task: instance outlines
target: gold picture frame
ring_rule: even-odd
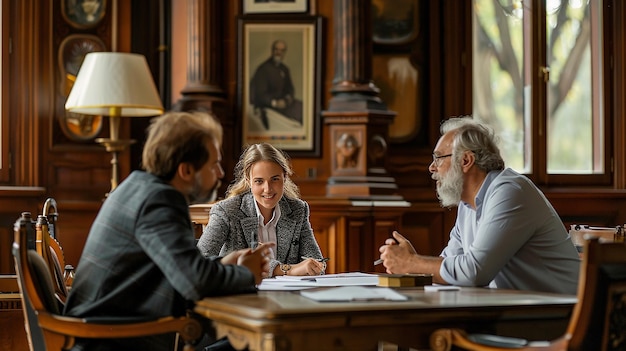
[[[243,17],[238,20],[239,66],[243,68],[239,71],[238,84],[240,90],[238,96],[238,106],[242,122],[242,146],[260,142],[269,142],[295,156],[320,156],[320,130],[321,80],[322,17],[316,16],[294,16],[288,18],[274,19]],[[281,62],[274,62],[274,50],[283,49]]]

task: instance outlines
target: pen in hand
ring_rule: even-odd
[[[319,262],[326,262],[330,260],[330,258],[326,257],[327,258],[318,259],[310,257],[302,256],[301,255],[301,259],[306,260],[304,259],[308,259],[310,258],[315,260]]]
[[[379,259],[373,262],[374,266],[382,264],[384,260],[383,259]],[[391,239],[393,239],[395,243],[395,244],[399,244],[399,243],[396,238],[391,237]]]

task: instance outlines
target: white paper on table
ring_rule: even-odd
[[[405,301],[409,298],[401,294],[390,288],[382,287],[347,286],[341,286],[343,287],[327,288],[329,289],[310,291],[303,291],[299,293],[303,296],[320,302],[337,302],[360,301],[374,301],[378,300],[401,301]]]
[[[379,277],[377,274],[373,274],[358,272],[351,272],[347,273],[343,273],[311,276],[277,276],[275,279],[279,281],[290,281],[311,282],[315,282],[319,286],[376,286],[379,281]]]
[[[262,280],[261,284],[257,285],[257,289],[263,291],[290,291],[307,289],[312,288],[319,287],[319,285],[314,281],[285,280],[281,280],[273,278],[266,278]]]
[[[427,292],[446,291],[458,291],[462,289],[458,286],[448,285],[442,285],[435,284],[431,285],[425,285],[423,289]]]

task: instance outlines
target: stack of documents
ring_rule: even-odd
[[[341,286],[376,286],[379,281],[378,275],[358,272],[345,273],[311,276],[278,276],[274,278],[270,278],[264,279],[258,287],[259,290],[297,290],[318,287]]]
[[[408,298],[390,288],[380,287],[350,286],[344,286],[342,287],[338,287],[312,291],[302,291],[300,294],[305,297],[321,302],[337,302],[360,301],[377,301],[381,300],[396,301],[406,301]]]

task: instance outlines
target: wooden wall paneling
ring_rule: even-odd
[[[361,263],[363,268],[367,272],[377,272],[382,273],[386,271],[382,265],[374,266],[373,262],[380,258],[379,248],[384,244],[386,239],[392,237],[392,232],[394,231],[405,232],[402,221],[402,213],[398,211],[382,209],[382,212],[375,208],[375,215],[372,216],[374,223],[372,224],[373,228],[373,232],[371,238],[362,238],[365,240],[371,241],[366,245],[369,249],[361,253],[363,258]]]
[[[1,74],[0,81],[2,85],[2,90],[0,93],[0,132],[2,133],[0,136],[0,184],[5,184],[11,179],[10,154],[9,139],[5,137],[10,130],[10,110],[8,101],[11,96],[9,87],[10,67],[10,31],[13,21],[8,20],[12,15],[11,2],[5,1],[0,4],[0,13],[2,19],[0,37],[2,41],[0,48],[0,70]]]
[[[11,10],[11,16],[18,20],[11,20],[12,49],[9,73],[9,115],[4,117],[10,118],[10,130],[12,135],[19,137],[9,139],[11,156],[11,185],[24,186],[37,186],[41,184],[41,167],[39,163],[43,158],[41,154],[41,144],[47,139],[42,139],[42,121],[46,120],[38,115],[40,111],[47,111],[47,91],[50,87],[41,84],[41,80],[46,78],[49,73],[49,65],[40,61],[50,51],[47,46],[38,44],[49,42],[46,33],[49,22],[43,15],[48,9],[48,3],[41,4],[34,0],[26,0],[18,2],[10,2]]]
[[[624,117],[626,114],[626,100],[623,95],[626,90],[626,5],[624,1],[612,0],[605,13],[609,19],[606,24],[612,26],[612,34],[613,42],[608,43],[607,53],[610,52],[611,58],[613,73],[608,75],[612,80],[608,91],[613,91],[612,108],[607,109],[607,113],[612,113],[614,146],[613,153],[614,186],[618,189],[622,189],[626,188],[626,121]]]
[[[20,216],[22,212],[27,211],[33,213],[38,213],[39,209],[43,204],[44,199],[45,189],[40,187],[0,187],[0,274],[15,274],[11,248],[14,239],[13,230],[13,226],[15,222]]]
[[[363,271],[364,255],[370,247],[369,243],[372,233],[371,223],[369,218],[362,216],[357,216],[353,217],[346,217],[345,230],[344,235],[346,240],[344,247],[338,247],[339,254],[344,256],[346,261],[346,266],[340,269],[341,272],[352,272]]]
[[[169,16],[173,16],[171,0],[123,0],[124,5],[130,3],[130,13],[120,13],[120,32],[127,32],[122,23],[130,27],[130,52],[141,54],[145,56],[157,87],[163,106],[166,111],[171,109],[172,101],[171,102],[172,77],[171,72],[174,67],[171,60],[171,45],[172,39],[171,20]],[[138,142],[129,146],[130,154],[130,171],[140,169],[144,142],[146,135],[146,130],[150,123],[152,117],[130,118],[130,137]],[[124,20],[124,16],[130,16],[130,22]]]
[[[0,227],[0,274],[10,274],[14,272],[12,256],[11,254],[13,239],[13,233],[8,227]]]
[[[442,46],[443,72],[443,89],[441,93],[442,112],[441,119],[446,119],[452,116],[472,114],[472,43],[471,9],[473,1],[444,1],[440,2],[441,9],[439,14],[443,31],[441,40]],[[466,30],[459,30],[459,28],[466,28]]]
[[[321,158],[292,158],[291,161],[294,174],[292,178],[299,187],[303,197],[316,197],[325,196],[326,192],[327,179],[330,175],[329,161],[331,157],[331,151],[327,145],[330,134],[328,125],[322,123],[322,133]]]
[[[546,196],[556,210],[567,229],[572,224],[587,224],[591,225],[612,227],[618,225],[624,225],[626,222],[626,191],[622,190],[607,189],[603,190],[597,189],[582,191],[580,190],[576,191],[569,189],[553,189],[546,192]]]
[[[327,264],[327,273],[334,273],[338,272],[337,267],[345,265],[342,257],[337,254],[336,248],[338,242],[344,240],[338,237],[338,232],[337,228],[343,228],[342,218],[339,214],[332,216],[319,216],[311,214],[310,219],[311,225],[316,239],[324,257],[331,257],[331,260]]]
[[[418,253],[427,255],[438,256],[447,243],[449,238],[449,233],[453,226],[456,218],[457,209],[449,209],[443,208],[436,202],[431,204],[413,204],[411,208],[404,213],[402,225],[403,231],[401,234],[411,241]]]
[[[58,202],[58,210],[59,216],[56,229],[57,239],[62,247],[66,264],[70,264],[77,267],[82,251],[92,224],[101,206],[101,202],[96,202],[90,201],[86,202],[74,201],[67,201],[63,202]]]
[[[0,293],[0,350],[23,351],[28,351],[30,350],[24,324],[25,323],[22,309],[18,298],[15,306],[11,306],[3,305],[2,297]],[[5,303],[11,303],[9,300]]]

